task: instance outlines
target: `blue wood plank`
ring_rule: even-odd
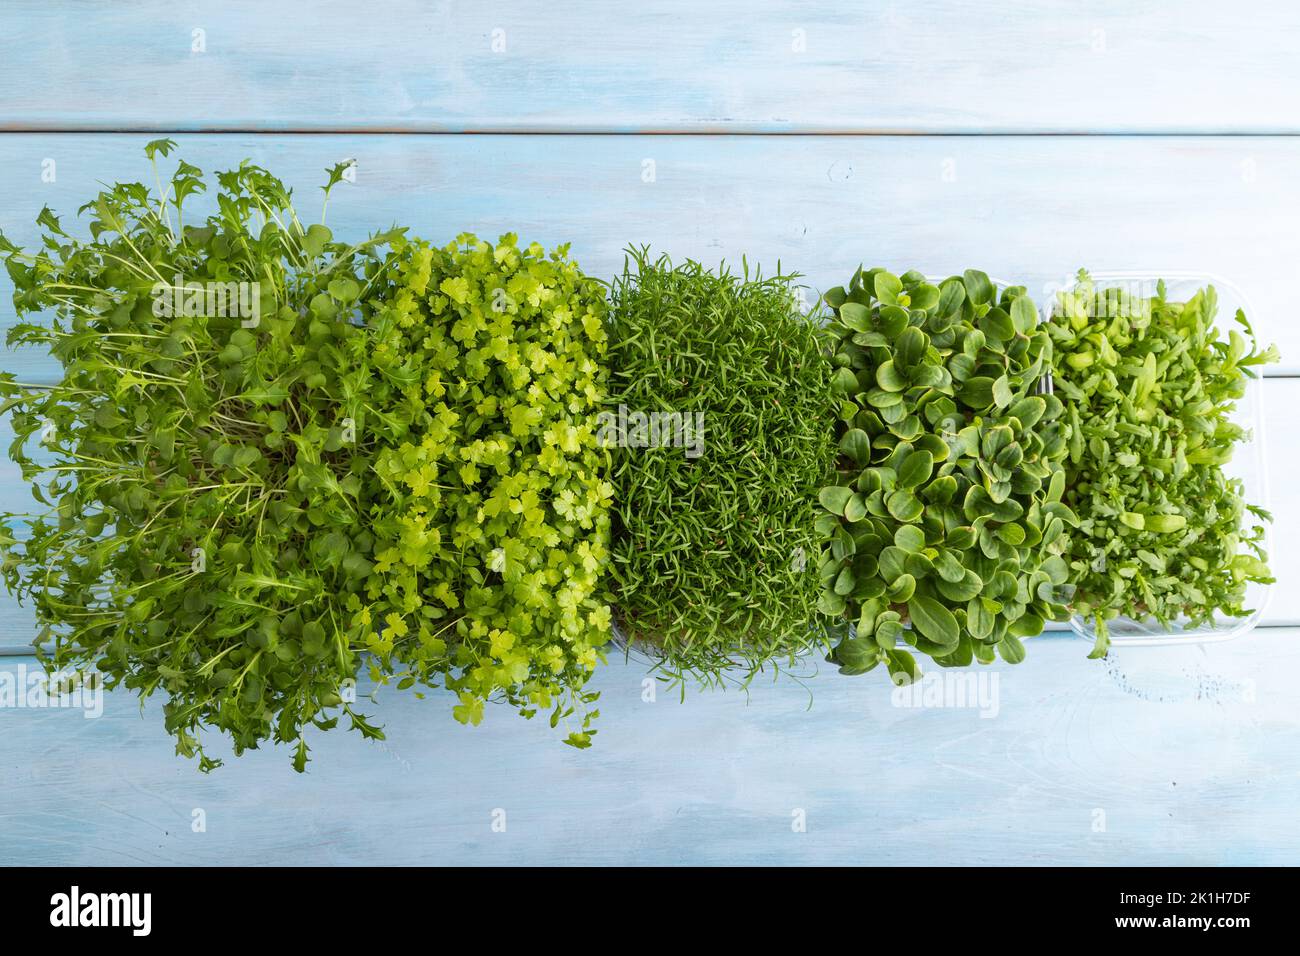
[[[252,0],[199,3],[61,4],[38,0],[8,0],[0,68],[0,129],[256,129],[452,131],[973,132],[1300,132],[1300,18],[1294,4],[1269,0],[1185,0],[1179,3],[1047,2],[1007,9],[959,0],[916,0],[907,4],[666,0],[633,4],[586,0],[556,5],[502,0],[470,4],[393,0],[376,9],[348,0],[279,5]]]
[[[297,188],[305,216],[318,217],[323,168],[350,156],[359,159],[358,181],[337,190],[329,211],[335,232],[351,237],[398,222],[440,242],[468,229],[493,238],[507,230],[552,245],[571,241],[576,258],[594,275],[608,277],[621,267],[624,247],[637,242],[711,263],[741,258],[801,271],[815,290],[843,283],[861,261],[946,274],[972,266],[1023,282],[1040,300],[1084,265],[1094,269],[1202,270],[1222,274],[1246,291],[1257,330],[1281,347],[1285,363],[1270,374],[1300,372],[1300,323],[1293,321],[1293,265],[1300,256],[1300,138],[487,136],[443,135],[194,135],[180,137],[182,155],[206,170],[230,168],[246,157],[268,166]],[[141,135],[0,135],[0,228],[21,244],[35,241],[34,217],[47,202],[70,222],[101,181],[149,181]],[[25,379],[48,382],[54,371],[47,357],[27,353],[0,363]],[[9,278],[0,270],[0,329],[13,323]]]
[[[172,754],[156,703],[141,713],[133,698],[111,693],[98,720],[74,710],[0,709],[0,822],[5,860],[78,864],[608,864],[1208,864],[1300,863],[1296,754],[1300,747],[1300,632],[1270,628],[1229,646],[1120,653],[1108,662],[1087,661],[1084,641],[1036,638],[1025,664],[984,669],[986,707],[897,707],[884,679],[841,677],[826,668],[805,686],[788,679],[739,692],[689,693],[684,704],[663,688],[647,703],[642,664],[615,662],[597,674],[602,719],[594,748],[582,753],[563,746],[548,727],[493,707],[478,729],[453,724],[447,694],[416,701],[409,693],[383,690],[369,712],[385,725],[388,739],[380,745],[340,731],[312,737],[314,759],[305,778],[293,774],[285,749],[250,753],[205,778]],[[192,830],[196,809],[203,812],[206,832]],[[16,674],[19,661],[5,660],[0,670]],[[492,830],[504,810],[505,832]],[[802,810],[806,831],[792,828]]]

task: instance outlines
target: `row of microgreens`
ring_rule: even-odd
[[[843,673],[863,673],[883,663],[897,682],[916,678],[916,650],[946,667],[1024,658],[1024,640],[1074,613],[1096,617],[1103,654],[1107,620],[1121,614],[1200,625],[1218,614],[1243,617],[1246,584],[1269,581],[1260,526],[1241,527],[1245,512],[1267,518],[1221,470],[1244,432],[1228,420],[1254,366],[1277,358],[1231,330],[1225,339],[1214,325],[1213,288],[1184,305],[1148,300],[1140,322],[1110,312],[1103,324],[1083,320],[1100,314],[1086,278],[1055,307],[1046,325],[1023,287],[998,288],[978,270],[931,283],[923,274],[864,270],[824,296],[830,320],[797,315],[785,280],[751,281],[649,258],[637,251],[613,295],[615,392],[647,407],[701,408],[715,424],[708,463],[670,455],[624,455],[615,472],[617,615],[631,638],[652,647],[665,671],[713,679],[738,664],[746,677],[821,643]],[[819,616],[807,614],[806,517],[820,473],[835,479],[818,488],[814,540],[821,542]],[[772,354],[793,335],[800,345],[785,364]],[[1041,384],[1059,379],[1063,401]],[[836,421],[829,449],[825,421]]]
[[[185,198],[206,190],[201,171],[183,162],[165,184],[155,164],[174,144],[149,143],[157,188],[118,184],[88,203],[90,241],[74,239],[46,209],[41,248],[29,255],[0,237],[19,315],[48,311],[52,321],[19,323],[9,342],[45,346],[64,366],[57,386],[0,385],[17,437],[11,452],[46,510],[0,540],[9,589],[34,602],[51,669],[94,669],[143,696],[163,692],[168,730],[208,770],[198,733],[206,725],[230,735],[237,753],[271,739],[293,745],[298,769],[307,763],[306,726],[334,727],[340,713],[367,737],[383,734],[352,706],[363,657],[374,682],[452,689],[457,720],[478,724],[489,698],[569,725],[568,743],[590,744],[596,695],[584,689],[611,635],[611,617],[672,676],[712,681],[738,665],[746,678],[819,646],[847,674],[883,665],[900,682],[918,674],[914,649],[946,666],[1024,658],[1023,640],[1077,611],[1104,621],[1118,614],[1203,618],[1241,613],[1245,583],[1268,578],[1258,528],[1240,528],[1247,505],[1220,468],[1242,435],[1227,420],[1252,366],[1276,357],[1214,330],[1212,289],[1185,305],[1149,301],[1145,325],[1098,313],[1085,282],[1043,327],[1023,287],[998,289],[979,271],[932,283],[920,274],[861,270],[823,299],[831,313],[801,314],[790,276],[734,275],[631,250],[623,274],[608,288],[583,275],[567,253],[464,235],[440,249],[393,229],[352,246],[336,242],[324,223],[303,226],[282,183],[250,163],[218,176],[217,213],[184,225]],[[607,439],[627,410],[708,424],[708,452]],[[1063,397],[1036,394],[1051,372]],[[235,300],[214,312],[213,287]],[[346,170],[334,167],[325,200]]]

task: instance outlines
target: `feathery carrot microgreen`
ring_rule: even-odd
[[[697,456],[680,447],[621,447],[614,451],[615,521],[612,572],[616,613],[631,639],[652,651],[666,675],[712,682],[737,667],[751,676],[764,666],[792,660],[815,640],[813,625],[818,589],[814,522],[818,490],[833,468],[829,374],[818,329],[798,308],[792,276],[712,271],[691,260],[678,264],[635,248],[611,291],[610,408],[623,407],[635,414],[678,414],[703,424],[703,447]]]
[[[1065,499],[1081,517],[1070,546],[1071,578],[1079,585],[1073,610],[1096,621],[1097,643],[1091,656],[1104,656],[1108,646],[1107,621],[1119,616],[1155,620],[1166,626],[1181,619],[1193,627],[1212,621],[1215,614],[1240,617],[1250,613],[1244,604],[1248,582],[1272,582],[1263,545],[1268,512],[1245,501],[1242,481],[1227,476],[1223,468],[1247,433],[1231,416],[1257,366],[1278,360],[1275,346],[1260,350],[1244,313],[1238,309],[1234,320],[1241,330],[1216,326],[1217,295],[1213,285],[1198,291],[1185,302],[1169,302],[1163,280],[1153,296],[1134,295],[1129,289],[1099,287],[1081,270],[1078,284],[1058,297],[1049,328],[1054,344],[1054,380],[1072,422]]]

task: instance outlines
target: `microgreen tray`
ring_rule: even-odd
[[[1269,585],[1249,584],[1245,605],[1251,612],[1245,617],[1218,617],[1211,623],[1193,624],[1185,619],[1172,621],[1168,629],[1155,619],[1136,619],[1122,616],[1107,621],[1111,646],[1167,646],[1221,642],[1240,637],[1253,629],[1262,617],[1270,592]],[[1207,285],[1213,285],[1218,295],[1218,309],[1213,324],[1226,335],[1228,329],[1237,327],[1233,317],[1240,308],[1251,322],[1257,317],[1241,290],[1231,282],[1213,274],[1198,272],[1174,272],[1119,271],[1090,273],[1096,289],[1123,288],[1133,295],[1155,296],[1158,281],[1164,279],[1168,301],[1185,301]],[[1231,421],[1249,430],[1249,437],[1237,444],[1232,460],[1224,467],[1227,475],[1241,480],[1247,503],[1269,509],[1264,431],[1262,379],[1250,379],[1243,398],[1239,400]],[[1096,621],[1075,615],[1069,622],[1072,631],[1091,642],[1096,639]],[[1043,296],[1044,315],[1052,308],[1055,296]],[[1078,283],[1071,283],[1063,291],[1068,292]]]

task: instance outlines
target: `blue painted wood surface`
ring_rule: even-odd
[[[507,230],[551,246],[569,241],[577,260],[594,275],[609,276],[622,266],[624,247],[639,242],[711,263],[740,258],[800,271],[814,290],[843,284],[862,261],[945,274],[973,265],[1026,284],[1038,300],[1071,278],[1077,269],[1198,270],[1221,274],[1245,289],[1259,333],[1278,343],[1285,359],[1271,374],[1300,372],[1300,323],[1294,320],[1294,271],[1300,252],[1300,137],[591,136],[355,135],[224,135],[177,135],[183,157],[209,172],[230,167],[247,157],[274,170],[293,186],[304,216],[319,217],[323,168],[350,157],[358,160],[357,183],[341,185],[330,201],[329,224],[344,236],[360,236],[399,221],[432,240],[448,241],[465,229],[493,238]],[[35,216],[46,203],[70,221],[102,181],[151,181],[142,134],[13,134],[0,137],[0,226],[19,243],[36,239]],[[48,381],[54,367],[47,358],[22,354],[2,364],[36,381]],[[0,325],[12,323],[9,278],[0,271]],[[52,160],[55,182],[42,179]]]
[[[568,241],[588,271],[609,277],[633,241],[711,262],[740,256],[805,272],[813,289],[841,283],[860,261],[946,272],[975,264],[1043,293],[1078,267],[1218,271],[1246,290],[1260,333],[1282,345],[1284,363],[1265,384],[1278,583],[1266,621],[1300,624],[1300,455],[1291,414],[1300,402],[1300,338],[1291,292],[1300,243],[1300,140],[1287,135],[887,135],[896,133],[1291,134],[1300,132],[1300,10],[1288,3],[1041,3],[1022,9],[946,0],[909,3],[518,3],[318,2],[285,8],[260,2],[85,4],[9,0],[0,30],[0,135],[0,229],[23,243],[42,204],[70,217],[101,180],[144,179],[143,141],[177,131],[185,158],[211,171],[250,157],[288,179],[311,216],[323,167],[355,156],[360,174],[331,200],[330,224],[344,236],[402,221],[431,239],[512,231],[551,245]],[[979,671],[998,680],[997,716],[969,708],[896,707],[883,681],[834,674],[723,693],[647,694],[645,662],[614,662],[596,676],[603,716],[594,749],[577,753],[547,728],[495,708],[476,730],[453,724],[447,698],[384,690],[372,710],[390,735],[380,746],[343,732],[317,736],[309,775],[293,775],[285,751],[253,752],[207,778],[173,755],[157,706],[112,693],[99,720],[70,711],[0,707],[0,862],[141,863],[1295,863],[1300,857],[1300,629],[1273,625],[1229,645],[1121,653],[1089,663],[1083,643],[1060,635],[1033,640],[1025,664]],[[0,654],[31,640],[30,612],[0,599]],[[7,352],[2,366],[33,382],[56,374],[47,356]],[[12,463],[0,459],[0,510],[22,509],[30,500]],[[7,280],[0,276],[0,326],[13,323]],[[31,662],[0,658],[0,681]],[[542,131],[556,135],[464,135],[473,131]],[[850,135],[643,135],[657,132]]]
[[[0,126],[24,129],[178,129],[499,131],[926,132],[1300,132],[1300,9],[1279,0],[1055,1],[1010,5],[962,0],[745,2],[741,0],[655,0],[643,3],[389,0],[378,7],[349,0],[280,5],[253,0],[211,2],[55,3],[48,0],[6,0],[0,67]]]
[[[205,777],[173,755],[155,704],[142,713],[132,697],[110,695],[101,719],[87,719],[73,709],[0,711],[0,856],[57,863],[286,864],[698,863],[989,864],[1295,864],[1300,846],[1296,744],[1300,737],[1300,636],[1295,629],[1261,629],[1234,645],[1121,653],[1108,662],[1086,661],[1087,643],[1064,637],[1034,639],[1026,663],[980,670],[997,681],[996,716],[982,717],[980,709],[895,707],[884,681],[841,677],[826,667],[803,686],[789,679],[739,692],[690,693],[684,703],[662,688],[647,702],[642,663],[613,663],[599,672],[601,729],[591,750],[563,747],[546,724],[492,708],[478,729],[453,724],[447,694],[422,700],[386,688],[368,712],[384,724],[388,739],[380,745],[340,731],[311,737],[314,759],[305,777],[292,773],[286,749],[250,753]],[[195,810],[202,810],[206,831],[194,832]],[[505,833],[493,830],[504,810]]]

